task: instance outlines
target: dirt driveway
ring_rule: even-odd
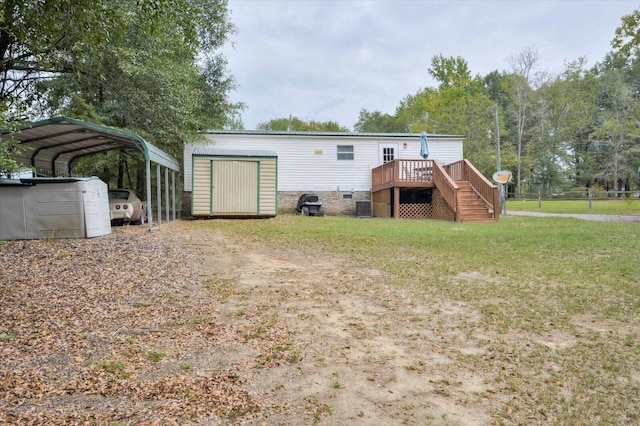
[[[103,239],[11,242],[0,245],[0,287],[4,300],[0,313],[0,423],[33,424],[93,423],[98,424],[260,424],[273,425],[346,424],[363,425],[424,424],[481,425],[494,423],[498,412],[507,416],[507,396],[488,386],[485,378],[458,361],[459,354],[483,356],[487,336],[473,336],[463,331],[479,321],[479,314],[463,304],[439,300],[426,301],[386,283],[384,271],[365,269],[340,257],[303,253],[285,248],[277,250],[251,242],[229,239],[222,231],[208,229],[203,222],[177,222],[148,233],[140,227],[115,228],[113,234]]]
[[[491,424],[488,406],[483,399],[486,389],[481,378],[469,373],[455,361],[455,352],[483,352],[480,348],[457,335],[456,324],[477,320],[464,306],[434,302],[427,305],[416,302],[410,295],[386,285],[382,271],[364,270],[337,257],[320,257],[284,251],[275,252],[252,244],[238,244],[212,232],[203,238],[203,253],[209,260],[203,275],[222,283],[219,293],[228,293],[218,309],[230,321],[242,323],[259,317],[267,330],[255,337],[272,351],[275,346],[286,348],[287,353],[271,362],[267,358],[265,367],[256,362],[253,344],[243,348],[223,348],[220,354],[235,352],[229,363],[238,363],[238,356],[249,368],[240,374],[247,374],[257,399],[272,401],[284,410],[270,417],[269,424],[307,424],[317,421],[322,424],[341,423],[371,425],[412,424]]]

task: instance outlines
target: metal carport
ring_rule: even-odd
[[[126,149],[137,150],[143,153],[146,165],[147,215],[148,229],[152,230],[153,216],[153,209],[151,195],[151,163],[156,164],[157,182],[157,200],[158,224],[162,223],[162,186],[164,186],[165,216],[167,222],[176,219],[176,173],[180,172],[179,163],[175,158],[149,143],[135,133],[64,117],[56,117],[27,124],[14,133],[2,132],[0,138],[7,140],[13,139],[26,148],[16,155],[15,160],[35,170],[38,175],[51,176],[71,176],[71,170],[75,162],[81,157],[115,149]],[[164,168],[164,185],[162,183],[161,168]],[[169,170],[171,170],[171,182],[169,182]],[[173,214],[170,220],[170,209]],[[172,209],[169,208],[170,199]]]

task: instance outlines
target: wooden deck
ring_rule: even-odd
[[[443,166],[436,160],[422,159],[397,159],[372,169],[372,191],[374,204],[382,205],[388,202],[394,218],[415,217],[411,212],[415,211],[415,205],[401,205],[400,196],[401,189],[422,188],[433,188],[432,202],[424,207],[420,205],[425,217],[463,222],[496,221],[499,217],[499,197],[498,188],[489,181],[468,161],[464,160]],[[384,196],[388,192],[393,195]]]
[[[400,160],[398,159],[379,166],[372,171],[372,191],[377,191],[398,186],[407,187],[434,187],[433,176],[433,172],[434,160]]]

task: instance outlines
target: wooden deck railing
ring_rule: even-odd
[[[453,178],[449,175],[444,167],[438,162],[434,160],[434,183],[455,214],[457,219],[459,216],[458,207],[460,204],[460,189]]]
[[[411,160],[397,159],[372,169],[372,191],[378,191],[393,187],[420,187],[435,186],[454,212],[456,220],[460,220],[461,193],[460,188],[455,181],[467,181],[490,209],[494,219],[498,219],[500,209],[498,188],[487,179],[467,160],[462,160],[443,166],[436,160],[422,159]]]
[[[448,175],[455,181],[468,181],[473,188],[488,206],[493,210],[492,214],[497,221],[500,211],[499,198],[499,194],[497,186],[493,184],[485,177],[467,160],[462,160],[447,165],[444,167]]]
[[[420,184],[433,181],[433,176],[434,160],[427,160],[421,159],[411,160],[397,159],[374,168],[372,172],[372,189],[378,190],[384,187],[401,186],[400,184],[411,186],[415,184]]]

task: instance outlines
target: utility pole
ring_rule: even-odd
[[[499,126],[498,107],[497,102],[494,106],[495,129],[496,137],[496,168],[497,168],[496,172],[500,172],[502,170],[501,165],[500,141]],[[500,214],[506,214],[506,197],[505,184],[499,184],[499,188],[500,194],[499,193]]]
[[[497,153],[496,162],[496,172],[502,171],[501,170],[501,162],[500,143],[499,124],[498,111],[498,107],[497,102],[494,106],[495,129],[496,137],[496,149]]]

